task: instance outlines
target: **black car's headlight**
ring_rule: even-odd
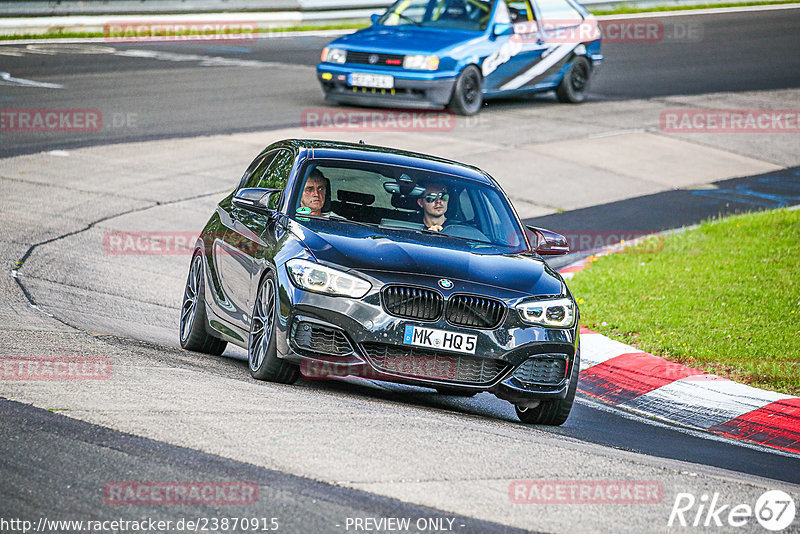
[[[517,309],[523,321],[527,323],[551,327],[570,327],[574,324],[575,314],[575,304],[570,298],[558,298],[552,299],[533,301],[528,301],[517,305]]]
[[[295,285],[301,289],[313,292],[338,296],[345,296],[355,298],[360,298],[367,294],[372,286],[368,281],[344,272],[303,259],[295,258],[286,263],[287,271]]]
[[[342,49],[325,47],[321,54],[321,62],[327,62],[341,64],[346,63],[346,51]]]

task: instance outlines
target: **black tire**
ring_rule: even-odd
[[[476,114],[480,109],[483,103],[482,86],[482,79],[480,71],[473,65],[469,65],[462,70],[456,80],[448,108],[456,114],[468,116]]]
[[[211,335],[206,331],[207,318],[204,295],[204,281],[202,259],[202,252],[197,250],[192,259],[182,302],[179,333],[181,346],[187,350],[215,355],[222,355],[228,343]]]
[[[556,89],[556,96],[559,101],[565,103],[578,103],[582,102],[586,99],[589,86],[592,68],[588,59],[583,56],[576,56]]]
[[[580,368],[580,358],[578,353],[574,361],[569,385],[566,398],[547,401],[542,401],[539,405],[534,408],[525,409],[515,405],[516,414],[523,423],[556,426],[562,425],[568,418],[573,405],[578,383]]]
[[[463,397],[472,397],[476,395],[478,391],[467,390],[463,389],[459,389],[444,387],[437,387],[436,390],[439,394],[452,396]]]
[[[264,380],[286,384],[293,384],[300,377],[300,369],[297,365],[278,358],[276,348],[276,334],[275,329],[277,310],[277,285],[273,274],[269,271],[260,282],[252,316],[250,336],[248,342],[248,363],[251,375],[258,380]]]

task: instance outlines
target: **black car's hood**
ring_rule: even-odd
[[[307,225],[293,224],[293,232],[300,237],[312,254],[320,261],[362,271],[383,271],[424,275],[496,286],[530,295],[551,295],[560,294],[562,287],[560,277],[539,258],[528,253],[514,254],[500,254],[494,246],[475,246],[475,243],[461,239],[426,233],[361,226],[335,221],[312,220]]]

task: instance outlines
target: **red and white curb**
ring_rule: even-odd
[[[661,420],[727,437],[746,441],[794,453],[800,454],[800,398],[756,388],[660,358],[581,327],[581,363],[579,391],[608,404]],[[615,252],[611,249],[572,264],[559,271],[569,277],[583,269],[597,256]]]

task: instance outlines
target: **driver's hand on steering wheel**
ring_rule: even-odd
[[[433,225],[427,228],[429,229],[427,230],[439,232],[443,230],[443,229],[442,225],[440,225],[436,224],[438,225]]]

